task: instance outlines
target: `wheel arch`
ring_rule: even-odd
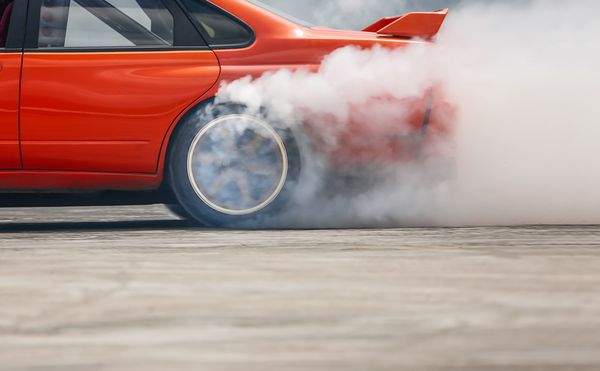
[[[168,173],[167,175],[168,167],[167,168],[169,154],[175,134],[185,121],[202,109],[215,101],[216,97],[216,90],[213,86],[211,90],[184,109],[171,124],[166,132],[162,142],[157,165],[156,173],[160,175],[162,179],[161,184],[161,188],[165,188],[167,185]]]

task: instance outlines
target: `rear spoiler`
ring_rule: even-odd
[[[384,18],[367,27],[362,31],[369,32],[374,32],[383,36],[397,37],[431,39],[437,35],[448,13],[448,9],[443,9],[433,12],[420,12],[408,13],[400,16]]]

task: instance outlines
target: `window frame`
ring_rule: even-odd
[[[212,44],[207,41],[210,39],[203,27],[200,25],[199,21],[192,16],[181,0],[174,0],[186,15],[187,17],[194,26],[196,31],[200,33],[207,44],[212,49],[218,50],[227,49],[241,49],[246,48],[254,44],[256,40],[256,35],[253,29],[246,22],[224,9],[206,0],[193,0],[203,3],[214,10],[215,12],[220,14],[238,24],[248,31],[250,36],[249,40],[243,43],[221,44]]]
[[[150,30],[138,23],[137,21],[126,14],[120,9],[112,5],[106,0],[68,0],[74,2],[98,19],[114,31],[135,45],[135,47],[143,47],[145,46],[158,47],[173,46],[166,41],[162,39]],[[94,7],[94,2],[97,3],[98,7]],[[173,19],[174,18],[171,13],[167,10]],[[163,0],[155,0],[159,1],[164,4]],[[175,28],[173,22],[173,33]],[[124,30],[119,31],[119,27]],[[174,44],[174,40],[170,43]],[[138,37],[142,35],[145,37]],[[116,44],[114,47],[118,47]]]
[[[28,0],[14,0],[14,2],[8,30],[6,42],[4,47],[0,47],[0,53],[13,53],[17,52],[20,53],[23,51],[25,34],[26,23],[28,4]]]
[[[82,47],[57,47],[39,48],[38,43],[41,7],[43,0],[28,0],[29,3],[27,15],[27,21],[24,45],[24,52],[56,53],[75,52],[133,52],[156,51],[200,50],[208,50],[210,49],[203,37],[197,30],[180,7],[171,0],[161,0],[174,18],[174,36],[173,45],[155,46],[118,46],[102,47],[98,46]]]

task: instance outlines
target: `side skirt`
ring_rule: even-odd
[[[172,197],[168,192],[154,191],[142,191],[138,192],[128,191],[103,191],[105,192],[83,193],[0,193],[0,209],[5,208],[34,207],[58,207],[81,206],[103,206],[136,205],[170,204],[175,202]]]
[[[36,171],[22,171],[0,171],[0,207],[37,206],[121,205],[146,204],[168,202],[170,197],[169,192],[161,190],[163,174],[140,174],[88,172]]]

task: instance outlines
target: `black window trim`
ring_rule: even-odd
[[[179,5],[186,15],[188,19],[192,22],[195,28],[202,36],[211,49],[219,50],[228,49],[241,49],[246,48],[254,44],[256,40],[256,35],[253,29],[245,22],[226,10],[206,0],[195,0],[203,3],[217,12],[223,15],[241,26],[248,31],[250,38],[245,43],[221,44],[213,44],[208,42],[210,39],[203,28],[196,19],[192,16],[183,3],[179,0],[173,0]]]
[[[187,16],[178,5],[171,0],[162,0],[167,8],[173,16],[174,20],[174,45],[156,46],[129,46],[119,47],[115,46],[105,47],[62,47],[42,48],[38,47],[39,26],[41,6],[43,0],[26,0],[30,3],[27,13],[27,20],[24,47],[24,52],[47,53],[66,53],[89,52],[137,52],[162,51],[211,50],[202,36],[197,30],[194,24],[192,24]]]
[[[14,0],[5,47],[0,47],[0,53],[20,53],[23,51],[24,41],[28,2],[30,0]]]

